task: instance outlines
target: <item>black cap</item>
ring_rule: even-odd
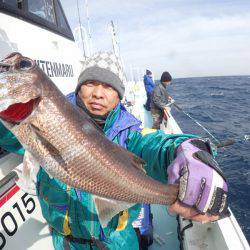
[[[172,77],[169,72],[163,72],[161,78],[161,82],[168,82],[172,81]]]

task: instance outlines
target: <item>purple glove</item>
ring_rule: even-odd
[[[201,213],[208,213],[214,215],[218,215],[221,217],[225,217],[230,215],[227,203],[227,195],[228,189],[226,181],[221,170],[212,155],[211,147],[208,139],[189,139],[181,144],[178,148],[176,153],[176,157],[168,168],[168,180],[169,184],[179,184],[179,190],[178,199],[184,204],[196,208]]]

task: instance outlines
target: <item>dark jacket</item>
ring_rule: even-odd
[[[155,87],[155,84],[151,76],[150,78],[148,75],[144,75],[144,84],[146,92],[150,94],[152,93]]]
[[[165,108],[169,101],[168,100],[169,96],[167,91],[163,84],[161,83],[159,83],[155,88],[152,95],[151,108],[154,109],[158,109],[163,110]]]

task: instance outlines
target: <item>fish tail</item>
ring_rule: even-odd
[[[123,211],[135,205],[134,203],[128,203],[123,201],[119,201],[111,199],[108,199],[93,195],[93,199],[95,204],[97,213],[100,223],[101,224],[103,228],[105,228],[110,220],[116,215],[122,211]]]

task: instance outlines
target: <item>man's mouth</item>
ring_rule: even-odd
[[[11,105],[5,110],[1,112],[0,113],[0,118],[4,120],[13,124],[17,124],[24,120],[25,119],[30,115],[37,105],[39,101],[39,98],[35,98],[37,99],[32,99],[29,101],[25,103],[18,103]]]
[[[95,102],[91,102],[90,105],[93,109],[97,109],[100,110],[104,108],[105,106],[100,103]]]

